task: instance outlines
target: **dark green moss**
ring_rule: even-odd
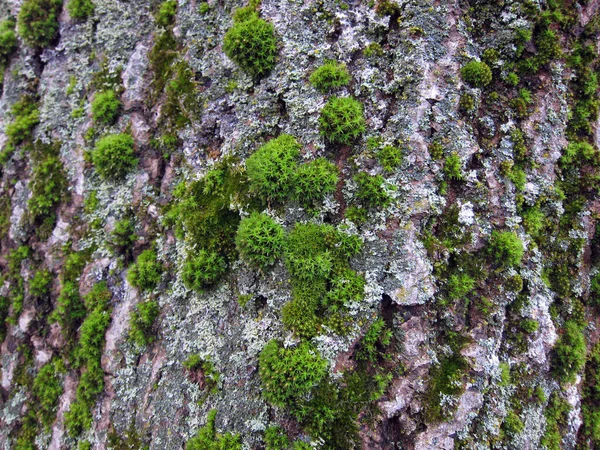
[[[39,111],[37,103],[30,95],[23,95],[11,108],[11,114],[15,119],[7,125],[5,131],[10,143],[15,146],[31,139],[34,127],[39,123]]]
[[[586,359],[586,346],[584,334],[579,324],[573,321],[567,321],[564,325],[562,332],[553,350],[552,365],[553,375],[562,383],[571,383],[575,381],[576,376],[584,366]]]
[[[94,3],[90,0],[70,0],[67,4],[67,9],[71,18],[79,20],[85,20],[94,14],[95,8]]]
[[[160,312],[159,306],[157,302],[151,300],[137,304],[135,309],[131,314],[129,322],[130,327],[129,332],[129,338],[137,345],[143,347],[153,342],[156,338],[156,334],[152,332],[154,323]]]
[[[198,291],[217,282],[222,275],[226,272],[227,267],[225,259],[217,253],[205,250],[201,250],[195,255],[189,256],[184,264],[181,276],[184,283],[188,288]]]
[[[490,68],[485,62],[481,62],[473,60],[468,63],[462,67],[461,72],[462,77],[466,82],[475,87],[484,87],[488,85],[492,80],[492,73]]]
[[[358,186],[356,193],[356,198],[366,206],[371,207],[385,208],[390,205],[392,199],[391,198],[384,188],[385,184],[384,178],[380,175],[371,175],[365,172],[361,172],[355,176],[354,179]]]

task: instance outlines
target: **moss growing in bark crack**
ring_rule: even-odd
[[[492,73],[490,67],[484,62],[475,61],[471,61],[461,68],[461,73],[462,77],[466,82],[475,87],[484,87],[488,85],[492,80]]]
[[[189,256],[184,264],[181,276],[184,283],[188,288],[198,291],[217,282],[222,275],[226,272],[227,267],[225,259],[216,252],[209,251],[202,249],[195,255]]]
[[[49,45],[56,38],[59,28],[58,19],[62,8],[63,0],[25,0],[21,6],[18,17],[18,24],[17,26],[20,37],[29,45],[35,47],[44,47]]]
[[[358,187],[356,192],[356,196],[358,200],[368,207],[383,208],[387,207],[391,202],[391,198],[384,188],[385,184],[384,178],[380,175],[371,175],[365,172],[361,172],[354,177],[354,181],[357,183]]]
[[[135,263],[130,268],[127,277],[129,283],[143,291],[152,290],[160,283],[163,270],[162,264],[158,262],[156,253],[152,250],[146,250],[139,255]]]
[[[117,95],[114,90],[109,90],[96,93],[92,102],[91,108],[94,121],[102,124],[109,125],[115,121],[118,116],[121,103]]]
[[[95,6],[91,0],[69,0],[67,4],[67,9],[71,18],[78,20],[85,20],[89,17],[93,15],[95,10]]]
[[[23,95],[11,108],[11,114],[15,119],[7,125],[5,131],[10,143],[14,146],[21,144],[24,141],[31,139],[34,127],[39,123],[39,111],[37,101],[32,97],[28,95]]]
[[[156,339],[156,335],[152,331],[154,323],[160,312],[159,306],[156,301],[149,300],[148,301],[137,304],[135,309],[131,314],[129,322],[130,327],[129,332],[129,338],[136,344],[141,347],[145,346],[151,343]]]

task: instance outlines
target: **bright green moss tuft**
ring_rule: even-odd
[[[264,389],[263,394],[268,401],[275,405],[281,406],[292,405],[298,400],[307,396],[313,388],[327,376],[327,363],[311,345],[305,342],[295,347],[285,348],[277,340],[271,340],[263,349],[259,356],[259,374]]]
[[[125,218],[117,222],[116,222],[108,240],[108,244],[113,251],[119,254],[128,254],[132,248],[138,237],[135,231],[134,221],[130,218]]]
[[[103,91],[96,94],[91,106],[93,121],[108,125],[114,122],[118,116],[121,103],[114,90]]]
[[[466,82],[475,87],[484,87],[488,85],[492,80],[492,74],[491,70],[488,65],[484,62],[472,61],[468,62],[461,70],[462,77]]]
[[[58,19],[62,8],[63,0],[25,0],[22,5],[18,17],[18,23],[17,27],[19,35],[29,45],[33,47],[46,47],[55,39],[59,29]]]
[[[457,300],[462,299],[472,292],[475,287],[475,281],[472,277],[467,274],[463,273],[458,273],[450,276],[447,283],[448,295],[452,300]]]
[[[14,145],[20,145],[23,141],[31,139],[34,127],[39,123],[39,111],[37,103],[31,96],[23,95],[11,108],[11,115],[14,116],[14,120],[6,126],[6,130],[5,131],[10,143]]]
[[[226,263],[224,258],[217,253],[205,250],[200,250],[197,255],[189,257],[183,266],[182,275],[182,279],[185,285],[190,289],[199,291],[203,288],[214,284],[226,272]]]
[[[354,177],[354,180],[358,186],[356,193],[356,198],[367,206],[385,208],[391,203],[391,198],[384,188],[385,182],[384,178],[380,175],[371,175],[365,172],[361,172]]]
[[[32,296],[40,298],[45,296],[49,294],[52,281],[53,277],[51,273],[47,270],[38,270],[30,281],[29,286],[29,291]]]
[[[162,264],[158,262],[156,253],[152,250],[146,250],[139,255],[135,263],[130,267],[127,278],[130,284],[142,290],[152,290],[160,283],[163,269]]]
[[[490,241],[490,252],[495,259],[497,264],[507,267],[518,267],[521,263],[522,258],[524,254],[524,250],[523,243],[516,234],[517,233],[507,231],[503,232],[493,231]]]
[[[131,314],[129,323],[130,327],[129,334],[130,339],[139,346],[145,346],[153,342],[156,337],[152,330],[155,320],[158,316],[160,311],[158,303],[155,301],[147,301],[138,304],[135,309]]]
[[[122,178],[134,169],[138,161],[134,154],[134,141],[132,136],[128,134],[116,134],[103,137],[96,144],[95,148],[92,153],[92,160],[97,171],[102,178],[107,179],[116,180]]]
[[[292,192],[295,176],[300,145],[293,136],[285,134],[266,143],[250,156],[246,161],[246,169],[251,191],[255,194],[267,201],[284,201]]]
[[[331,97],[322,110],[319,118],[320,134],[332,143],[339,144],[350,144],[364,133],[365,129],[365,123],[363,105],[358,101],[352,98],[346,97]]]
[[[581,328],[575,321],[571,320],[565,323],[559,339],[556,343],[553,351],[552,366],[553,373],[561,383],[571,383],[575,381],[577,373],[579,373],[585,364],[586,356],[586,346],[585,337]]]
[[[350,82],[350,76],[345,64],[341,64],[334,61],[327,61],[310,75],[310,82],[315,88],[323,93],[327,92],[330,90],[345,86]]]
[[[303,164],[299,165],[297,169],[294,185],[294,193],[299,202],[307,205],[311,205],[322,200],[325,196],[334,192],[339,179],[338,170],[336,166],[324,158],[317,158],[316,160]]]
[[[41,367],[33,382],[33,394],[36,400],[36,410],[41,423],[48,429],[54,421],[58,407],[58,401],[63,391],[62,383],[60,378],[60,374],[65,371],[63,362],[59,359],[55,359]]]
[[[277,55],[277,46],[274,28],[272,24],[260,18],[255,11],[244,8],[241,12],[237,11],[234,17],[234,25],[225,33],[223,48],[226,55],[244,71],[254,78],[260,78],[268,74],[274,67]]]
[[[377,154],[377,157],[380,163],[386,172],[392,172],[401,165],[402,161],[402,151],[397,147],[389,145],[385,145]]]
[[[285,239],[283,227],[266,214],[252,213],[249,217],[245,218],[241,221],[237,232],[236,241],[236,245],[239,253],[242,258],[251,265],[263,270],[265,270],[274,263],[283,252],[283,247]]]
[[[166,27],[172,24],[175,18],[177,10],[177,0],[167,0],[160,4],[158,12],[156,16],[156,22],[161,26]]]
[[[71,18],[78,20],[85,20],[94,14],[95,8],[94,3],[90,0],[69,0],[67,5],[67,9]]]
[[[462,170],[462,164],[461,160],[459,156],[456,152],[454,152],[448,156],[445,161],[443,170],[446,177],[451,180],[463,180],[464,176]]]
[[[0,21],[0,70],[2,70],[7,63],[10,56],[16,50],[17,46],[17,38],[15,32],[15,21],[11,18]]]

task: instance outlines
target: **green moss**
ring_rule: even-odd
[[[285,134],[271,140],[261,147],[246,160],[246,169],[251,191],[265,200],[270,201],[284,201],[291,193],[294,185],[298,156],[301,147],[293,136]]]
[[[132,285],[144,291],[149,290],[153,290],[160,282],[162,277],[163,267],[161,263],[157,261],[157,254],[152,250],[146,250],[138,256],[135,264],[130,267],[127,277],[128,282]]]
[[[196,436],[188,440],[186,444],[186,450],[241,450],[242,446],[239,435],[228,433],[221,434],[216,432],[215,421],[217,411],[214,409],[208,413],[206,425],[197,432]]]
[[[108,240],[110,246],[117,254],[126,254],[130,252],[138,237],[135,232],[135,228],[133,220],[127,217],[117,222],[116,222]]]
[[[210,359],[202,357],[197,354],[192,354],[181,364],[189,371],[196,372],[200,371],[202,374],[204,387],[208,393],[216,393],[218,389],[218,384],[221,376]]]
[[[82,320],[86,314],[86,310],[79,293],[79,289],[77,283],[72,281],[65,281],[62,286],[60,293],[56,301],[56,308],[49,317],[48,322],[52,323],[56,322],[60,324],[63,334],[69,337],[73,336]]]
[[[166,85],[165,91],[166,95],[165,102],[161,110],[160,125],[165,128],[167,136],[188,125],[201,114],[201,101],[198,97],[198,83],[196,82],[194,72],[185,61],[179,61],[171,66],[172,77]]]
[[[435,423],[448,420],[452,417],[456,405],[452,405],[442,401],[446,396],[457,397],[464,391],[462,380],[468,367],[466,360],[460,354],[442,358],[438,365],[434,365],[430,370],[429,386],[425,396],[425,418],[428,423]]]
[[[536,332],[539,328],[539,323],[537,320],[531,319],[526,319],[521,322],[521,326],[524,331],[529,334],[532,334]]]
[[[375,42],[371,42],[365,47],[363,51],[363,55],[367,58],[382,56],[384,54],[382,46],[379,43]]]
[[[22,4],[19,12],[17,28],[20,36],[27,44],[33,47],[46,47],[55,39],[59,29],[58,19],[62,8],[63,0],[25,0]]]
[[[294,184],[294,193],[297,200],[306,205],[313,205],[317,202],[322,201],[325,196],[334,192],[339,180],[338,170],[336,166],[324,158],[317,158],[316,160],[299,165],[297,169]]]
[[[155,301],[148,301],[137,304],[135,309],[131,314],[129,322],[130,327],[129,332],[129,338],[137,345],[142,347],[151,343],[156,339],[156,335],[152,331],[155,320],[158,316],[160,311],[158,303]]]
[[[320,134],[330,142],[336,144],[343,144],[347,145],[351,143],[361,136],[365,130],[365,123],[363,105],[358,101],[349,97],[334,97],[330,98],[325,106],[322,110],[319,118]]]
[[[443,169],[445,177],[451,180],[455,180],[459,181],[465,179],[462,170],[462,162],[459,156],[455,151],[446,158]]]
[[[150,68],[153,72],[152,87],[152,93],[149,97],[149,102],[154,103],[158,100],[172,74],[173,63],[177,57],[177,42],[171,30],[167,30],[158,36],[152,49],[149,54],[149,58]]]
[[[137,167],[138,160],[134,155],[134,141],[132,136],[128,134],[113,134],[101,138],[96,144],[95,148],[92,153],[92,160],[99,175],[104,179],[117,180],[122,178]]]
[[[276,260],[283,252],[283,247],[285,239],[283,227],[266,214],[256,213],[252,213],[249,217],[245,218],[241,221],[237,232],[236,241],[236,246],[241,257],[251,265],[265,271],[270,266],[274,264]]]
[[[52,285],[53,275],[47,270],[38,270],[30,281],[29,284],[29,291],[32,296],[37,297],[44,297],[48,295],[50,291],[51,283]]]
[[[535,239],[539,239],[546,227],[547,220],[545,215],[539,207],[540,206],[534,206],[523,211],[522,215],[523,221],[523,225],[526,231]]]
[[[17,38],[15,32],[15,21],[11,18],[9,18],[4,20],[0,21],[0,71],[2,71],[7,64],[9,58],[17,48]]]
[[[573,383],[577,375],[584,366],[586,359],[586,346],[584,334],[579,324],[571,320],[565,323],[561,334],[553,349],[552,366],[552,370],[555,377],[562,383]]]
[[[490,67],[484,62],[472,61],[468,62],[461,70],[461,75],[464,81],[471,85],[475,87],[484,87],[488,85],[492,80],[492,73]]]
[[[272,339],[263,349],[259,356],[259,373],[263,388],[263,395],[272,404],[280,406],[290,405],[309,394],[311,390],[327,376],[327,363],[309,343],[302,343],[295,347],[284,348],[280,342]]]
[[[525,426],[523,422],[518,415],[514,411],[510,411],[504,419],[503,424],[502,422],[501,428],[504,432],[510,435],[514,435],[522,433],[524,430]]]
[[[121,103],[117,95],[114,90],[107,90],[107,91],[96,93],[91,105],[92,115],[94,121],[100,123],[108,125],[112,124],[118,116]]]
[[[547,450],[560,450],[563,448],[562,443],[561,428],[565,428],[568,421],[568,417],[571,407],[569,403],[560,396],[559,392],[555,391],[551,396],[548,405],[546,406],[545,413],[546,422],[545,433],[540,442]]]
[[[35,145],[33,156],[34,164],[30,181],[29,188],[32,194],[28,202],[28,212],[32,222],[39,222],[51,216],[51,222],[54,226],[54,211],[61,201],[65,198],[68,185],[62,161],[59,156],[60,148],[60,143],[48,145],[42,143],[38,141]]]
[[[349,220],[353,222],[357,225],[360,225],[366,222],[368,218],[368,214],[366,209],[359,207],[355,206],[351,206],[346,209],[345,213],[345,217]]]
[[[14,120],[6,126],[5,131],[10,143],[15,146],[20,144],[24,141],[31,139],[34,127],[39,123],[39,111],[37,103],[31,96],[23,95],[11,108],[11,115],[14,116]]]
[[[392,172],[400,166],[402,162],[402,152],[399,148],[390,145],[386,145],[377,153],[377,157],[380,163],[386,172]]]
[[[383,177],[379,175],[374,176],[365,172],[361,172],[354,177],[354,180],[357,184],[356,198],[366,206],[384,208],[390,205],[392,199],[391,198],[384,188],[386,183]]]
[[[277,426],[271,426],[266,429],[264,436],[265,445],[265,450],[284,450],[290,448],[290,443],[288,438],[284,431],[281,427]]]
[[[489,245],[490,252],[495,259],[498,265],[506,267],[516,267],[520,266],[523,257],[524,251],[523,243],[516,234],[517,233],[507,231],[503,232],[493,231],[492,234]]]
[[[275,65],[277,54],[277,46],[274,28],[272,24],[260,18],[255,11],[244,8],[240,11],[238,10],[234,16],[234,23],[224,36],[223,49],[226,55],[244,71],[254,78],[260,78],[267,75]]]
[[[183,267],[181,275],[185,285],[190,289],[198,291],[217,282],[218,280],[226,271],[227,266],[224,258],[217,253],[205,250],[200,250],[196,255],[188,257]]]
[[[450,276],[447,283],[448,296],[453,300],[458,300],[462,299],[468,295],[474,290],[476,283],[472,277],[465,273],[457,273]]]
[[[334,61],[327,61],[313,72],[310,77],[310,82],[315,88],[323,93],[325,93],[331,90],[348,85],[350,79],[350,75],[345,65]]]
[[[55,358],[50,362],[41,367],[33,382],[33,394],[35,398],[36,410],[41,423],[48,429],[54,421],[58,407],[58,401],[63,391],[63,388],[60,376],[65,370],[62,360]]]
[[[85,20],[94,14],[95,8],[94,3],[90,0],[69,0],[67,5],[67,9],[71,18],[79,20]]]
[[[297,224],[288,236],[285,252],[286,265],[291,274],[299,279],[309,281],[315,281],[321,279],[325,279],[329,276],[334,264],[334,257],[328,249],[327,242],[327,236],[333,230],[329,227],[310,223],[304,224]]]
[[[364,296],[364,290],[366,283],[363,276],[350,269],[344,269],[335,277],[331,281],[329,290],[322,301],[331,311],[335,311],[340,308],[352,302],[359,302],[363,300]]]
[[[471,112],[475,109],[475,100],[473,96],[465,93],[461,95],[459,102],[459,108],[462,112],[467,114]]]
[[[156,23],[161,26],[166,27],[172,24],[175,18],[177,10],[177,0],[166,0],[160,4],[158,12],[156,16]]]

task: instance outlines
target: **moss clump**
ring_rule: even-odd
[[[461,75],[464,81],[475,87],[484,87],[488,85],[492,80],[492,73],[490,67],[484,62],[473,61],[468,62],[461,70]]]
[[[27,140],[31,139],[34,127],[39,123],[39,111],[37,103],[31,96],[23,95],[11,108],[11,115],[14,116],[14,120],[6,126],[6,134],[9,138],[9,142],[13,145],[18,145]]]
[[[78,20],[85,20],[89,17],[93,15],[95,10],[95,6],[91,0],[70,0],[67,5],[67,9],[71,18]]]
[[[242,446],[239,435],[235,435],[230,433],[221,434],[216,432],[215,421],[217,410],[213,409],[208,414],[206,425],[197,432],[196,436],[188,440],[186,444],[186,450],[241,450]]]
[[[17,38],[15,32],[15,21],[11,18],[0,21],[0,71],[3,71],[5,66],[6,66],[9,58],[16,49],[17,47]],[[2,80],[0,75],[0,84]]]
[[[379,175],[371,175],[365,172],[361,172],[354,177],[354,181],[357,183],[358,187],[356,194],[357,199],[368,206],[384,208],[390,205],[392,199],[391,198],[384,188],[386,183],[383,177]]]
[[[495,259],[497,264],[506,267],[516,267],[520,266],[524,253],[523,243],[516,234],[517,233],[507,231],[503,232],[493,231],[492,234],[489,245],[490,253]]]
[[[135,232],[135,228],[133,220],[130,218],[125,218],[117,222],[116,222],[108,240],[108,244],[113,251],[119,254],[123,254],[128,255],[138,238],[137,234]]]
[[[327,92],[333,89],[348,85],[350,78],[348,71],[345,64],[341,64],[334,61],[327,61],[310,75],[310,83],[318,90],[323,93]]]
[[[45,296],[49,294],[52,281],[53,277],[51,273],[47,270],[38,270],[30,281],[29,286],[29,291],[32,296],[40,298]]]
[[[118,116],[121,103],[114,90],[107,90],[107,91],[96,93],[91,105],[92,115],[95,122],[108,125],[114,122]]]
[[[316,160],[303,164],[299,165],[297,169],[294,185],[294,193],[297,200],[306,205],[311,205],[322,200],[325,196],[334,192],[339,179],[338,170],[336,166],[324,158],[317,158]]]
[[[175,18],[177,10],[177,0],[165,0],[160,6],[158,12],[156,16],[156,23],[161,26],[166,27],[172,24]]]
[[[139,255],[135,263],[130,267],[127,278],[130,284],[142,290],[152,290],[160,283],[163,269],[162,264],[158,262],[156,253],[152,250],[146,250]]]
[[[128,134],[115,134],[102,137],[96,144],[95,148],[92,153],[92,160],[98,174],[105,179],[117,180],[122,178],[134,169],[138,161],[134,154],[134,141],[132,136]]]
[[[272,24],[260,18],[255,10],[248,8],[241,8],[234,16],[234,25],[225,33],[223,48],[226,55],[244,71],[254,78],[260,78],[268,74],[274,67],[277,55],[277,46],[274,28]]]
[[[463,299],[474,290],[476,283],[474,279],[469,275],[465,273],[459,273],[457,274],[452,274],[449,278],[447,283],[448,295],[450,299],[455,300]]]
[[[364,133],[365,129],[365,123],[363,105],[358,101],[352,98],[346,97],[331,97],[322,110],[319,118],[320,134],[332,143],[339,144],[350,144]]]
[[[55,39],[59,29],[58,18],[62,8],[63,0],[25,0],[21,6],[18,17],[17,29],[20,36],[28,45],[35,47],[43,47],[47,46]]]
[[[459,181],[464,179],[464,176],[462,172],[462,164],[461,160],[459,156],[456,152],[454,152],[448,156],[445,161],[443,170],[445,175],[447,179]]]
[[[160,311],[158,303],[155,301],[146,301],[136,305],[136,309],[132,312],[129,323],[130,327],[129,332],[129,338],[136,344],[143,347],[153,342],[156,337],[152,330],[155,320],[158,316]]]
[[[63,388],[60,376],[65,370],[62,360],[56,358],[46,364],[40,369],[33,382],[33,394],[36,400],[36,406],[37,414],[41,423],[48,429],[54,421],[58,407],[58,401],[63,391]]]
[[[69,338],[73,336],[82,320],[86,315],[86,310],[79,293],[78,283],[69,280],[64,282],[56,302],[56,307],[48,319],[49,323],[56,322],[60,324],[63,334]]]
[[[236,243],[237,249],[241,257],[251,265],[263,270],[274,264],[276,260],[283,252],[283,247],[285,239],[283,227],[266,214],[256,213],[252,213],[250,216],[242,220],[239,225],[236,238]]]
[[[584,334],[579,324],[572,320],[568,320],[563,327],[562,333],[553,350],[552,369],[555,376],[561,383],[571,383],[575,381],[577,373],[583,368],[586,360],[586,346]]]
[[[284,201],[292,191],[295,178],[298,156],[301,147],[293,136],[285,134],[271,140],[261,147],[246,160],[246,169],[251,191],[255,194],[268,201]]]
[[[381,165],[386,172],[392,172],[401,165],[402,161],[402,151],[397,147],[389,145],[385,145],[377,154],[377,157]]]
[[[184,264],[182,272],[182,279],[185,285],[190,289],[200,291],[205,287],[209,286],[217,282],[220,277],[226,272],[227,265],[225,259],[216,252],[207,251],[203,249],[194,256],[189,257]]]
[[[280,406],[293,405],[297,400],[305,398],[317,384],[321,382],[327,375],[327,363],[311,345],[305,342],[295,347],[287,348],[283,347],[281,343],[272,339],[263,349],[259,356],[259,373],[264,390],[263,395],[272,404]]]
[[[53,226],[55,221],[55,210],[61,201],[65,198],[68,185],[62,162],[59,155],[60,149],[60,144],[58,143],[47,145],[38,141],[35,145],[33,153],[33,158],[34,164],[29,186],[32,194],[28,202],[28,214],[32,223],[38,223],[43,222],[47,219],[51,219],[47,222]]]

